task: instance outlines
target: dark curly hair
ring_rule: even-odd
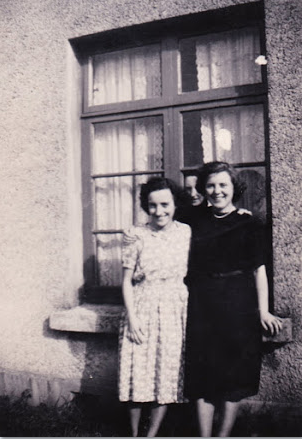
[[[149,194],[152,192],[165,189],[169,189],[171,192],[174,199],[175,206],[178,207],[182,204],[182,201],[184,197],[184,193],[183,189],[178,186],[173,180],[167,178],[161,177],[151,177],[146,183],[141,185],[140,196],[140,204],[143,210],[149,215],[148,200]]]
[[[238,174],[234,167],[226,162],[215,161],[204,164],[199,170],[199,174],[196,186],[196,190],[204,196],[205,196],[205,189],[207,181],[210,175],[222,172],[226,172],[229,174],[234,187],[234,193],[232,202],[235,202],[239,200],[243,193],[246,189],[246,184],[238,178]]]

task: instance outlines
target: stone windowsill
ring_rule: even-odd
[[[120,305],[108,305],[85,304],[69,309],[55,312],[50,316],[49,323],[50,328],[59,331],[79,332],[96,333],[106,333],[117,334],[119,329],[119,323],[121,314],[124,307]],[[284,343],[292,341],[292,322],[290,318],[282,318],[283,326],[281,331],[276,337],[267,337],[263,336],[263,342],[269,342]]]
[[[66,310],[57,311],[50,315],[49,322],[49,328],[60,331],[80,332],[97,333],[109,333],[114,334],[118,333],[120,317],[124,307],[120,305],[108,305],[85,304]]]

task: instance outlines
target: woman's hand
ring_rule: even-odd
[[[251,216],[252,216],[252,212],[244,208],[239,208],[237,212],[239,215],[247,214]]]
[[[262,327],[267,331],[268,331],[272,334],[270,335],[275,335],[279,333],[282,327],[282,320],[268,312],[261,312],[260,310],[260,318]]]
[[[137,343],[137,344],[141,344],[144,340],[144,334],[141,328],[141,326],[140,322],[138,318],[133,316],[134,317],[129,318],[129,322],[128,337],[131,341]]]

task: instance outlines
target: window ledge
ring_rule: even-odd
[[[101,305],[91,304],[84,304],[67,310],[57,311],[50,315],[49,322],[49,328],[60,331],[96,333],[106,333],[117,334],[119,330],[120,317],[124,307],[120,305],[113,305],[105,304]]]
[[[292,335],[292,322],[291,318],[281,318],[282,322],[282,328],[280,332],[277,335],[273,336],[263,336],[262,339],[263,342],[282,343],[287,343],[292,341],[293,340]]]
[[[85,304],[67,310],[57,311],[50,315],[49,322],[49,327],[54,330],[62,331],[75,332],[100,333],[106,333],[117,334],[119,330],[119,324],[122,311],[125,308],[121,305],[116,305],[104,304],[100,305],[92,304]],[[263,342],[284,343],[292,342],[292,322],[290,318],[282,318],[282,330],[275,336],[263,336]]]

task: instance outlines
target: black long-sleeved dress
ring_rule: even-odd
[[[234,401],[256,394],[258,390],[261,364],[261,328],[258,309],[258,303],[253,270],[264,264],[264,255],[263,248],[264,238],[262,222],[247,214],[239,215],[236,210],[224,217],[216,219],[211,208],[206,213],[192,224],[192,244],[188,275],[189,297],[186,350],[185,395],[191,399],[204,398],[210,400],[220,399]]]

